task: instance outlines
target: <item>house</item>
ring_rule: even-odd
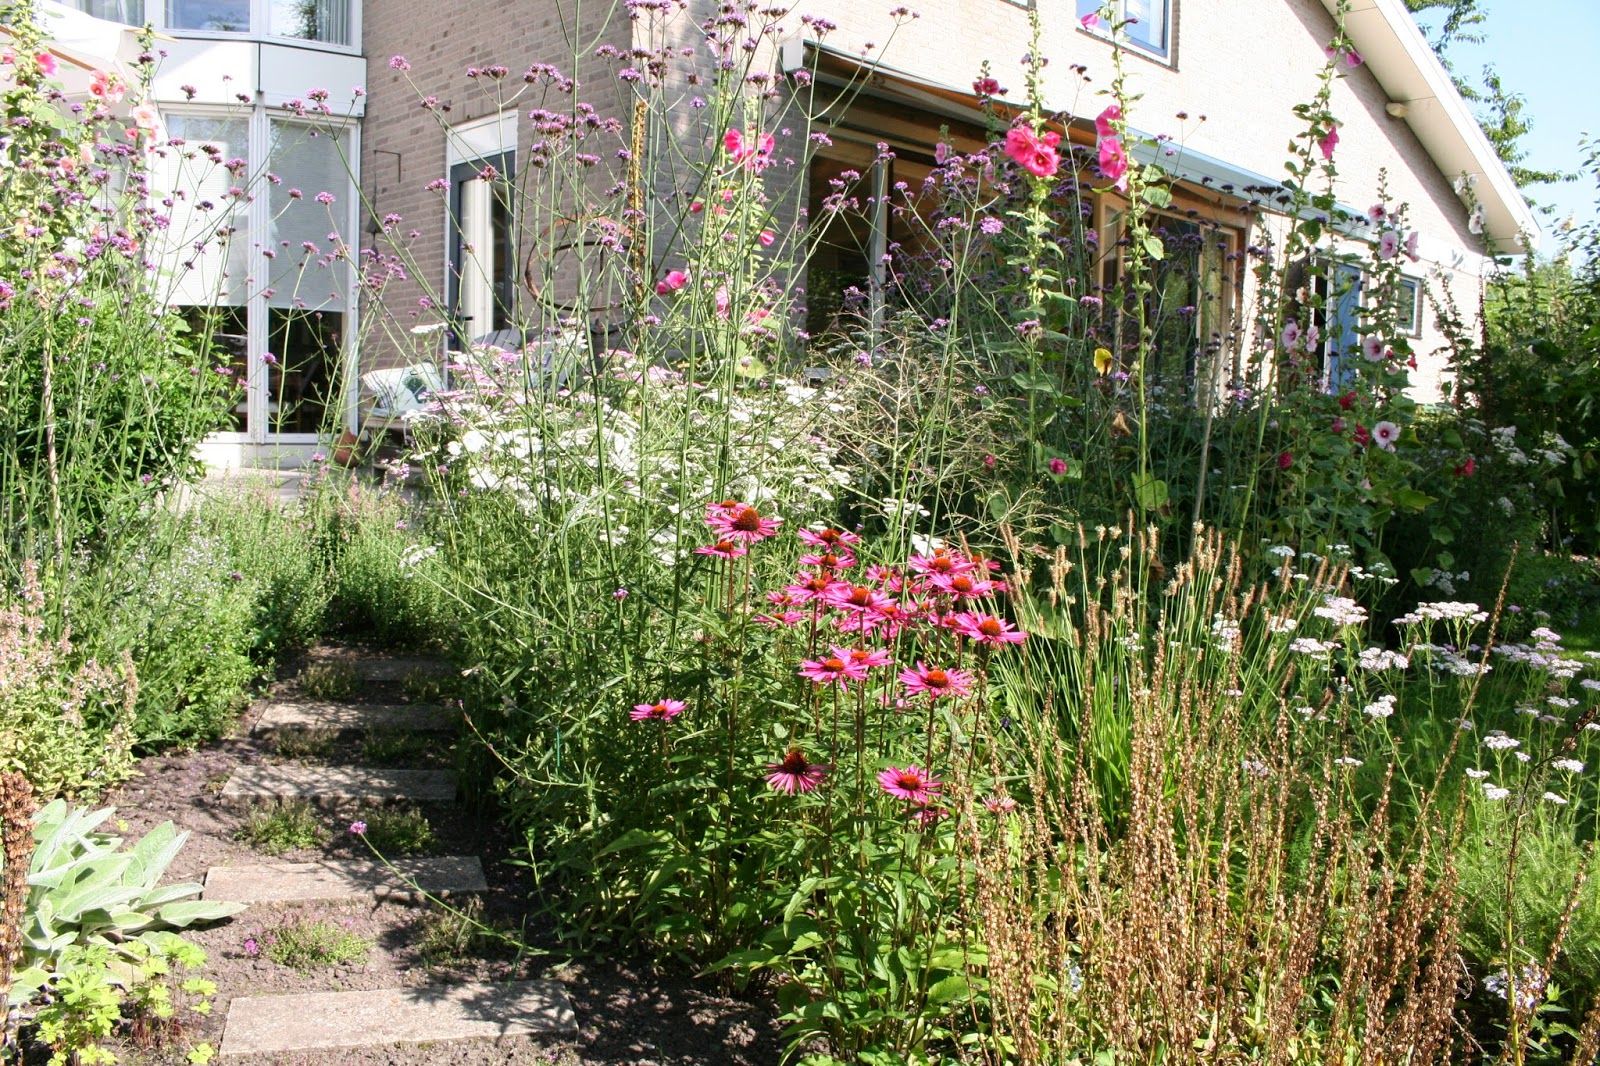
[[[514,182],[540,136],[529,116],[542,86],[518,96],[523,71],[547,62],[579,82],[581,100],[626,125],[639,97],[616,60],[664,46],[704,50],[699,21],[720,11],[714,0],[572,5],[536,0],[513,6],[458,0],[444,20],[427,0],[295,0],[167,0],[164,10],[140,11],[140,0],[75,0],[90,13],[132,23],[148,15],[170,38],[155,89],[170,131],[211,143],[284,180],[248,202],[210,203],[191,223],[214,223],[219,210],[246,237],[173,272],[178,306],[221,306],[249,392],[234,432],[217,439],[214,457],[230,461],[308,449],[338,361],[355,366],[356,315],[367,314],[360,370],[416,359],[407,324],[449,319],[456,340],[516,329],[541,272],[562,273],[539,248],[570,251],[588,237],[529,232],[482,174]],[[1340,120],[1337,201],[1356,220],[1382,196],[1405,207],[1419,239],[1405,288],[1407,321],[1419,361],[1409,389],[1418,401],[1439,401],[1448,387],[1440,310],[1474,324],[1492,256],[1527,251],[1539,235],[1535,219],[1400,0],[1112,0],[1127,24],[1123,61],[1139,101],[1130,123],[1152,137],[1141,152],[1173,176],[1173,208],[1157,221],[1181,255],[1167,267],[1175,297],[1204,307],[1178,345],[1244,348],[1254,285],[1241,253],[1282,233],[1281,179],[1286,146],[1303,127],[1292,106],[1313,97],[1342,2],[1347,33],[1363,60],[1335,82],[1331,107]],[[941,137],[974,146],[990,135],[972,83],[982,69],[1020,97],[1033,13],[1042,25],[1042,95],[1080,141],[1103,103],[1114,51],[1103,29],[1080,21],[1101,0],[929,0],[914,19],[873,0],[811,0],[782,41],[762,41],[785,76],[777,96],[833,94],[828,146],[817,152],[796,203],[816,208],[830,177],[851,169],[881,190],[928,173]],[[879,206],[850,221],[855,248],[825,240],[812,271],[854,277],[882,299],[881,254],[892,240],[893,219]],[[343,260],[308,274],[335,234],[373,244],[384,233],[406,245],[359,307],[355,274]],[[1339,343],[1350,344],[1360,279],[1351,277],[1330,305],[1325,356],[1331,381]],[[338,138],[310,138],[298,112],[312,86],[326,91],[316,108],[348,119]],[[1104,248],[1115,247],[1120,214],[1114,193],[1096,195],[1094,223]],[[595,188],[625,179],[643,153],[597,161]],[[287,189],[335,190],[333,205],[288,199]],[[705,136],[687,111],[669,117],[683,135]],[[1344,242],[1372,239],[1355,222],[1335,227]],[[878,161],[877,143],[893,147],[892,161]],[[790,145],[813,130],[788,128]],[[275,352],[300,352],[284,367]]]

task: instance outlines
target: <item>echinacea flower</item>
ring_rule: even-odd
[[[967,695],[971,689],[973,679],[971,674],[957,669],[930,668],[919,660],[913,669],[904,670],[898,675],[909,695],[927,695],[931,700],[951,695],[959,697]]]
[[[780,518],[764,516],[754,505],[737,502],[711,504],[707,509],[707,524],[722,538],[754,542],[775,536],[782,521]]]
[[[818,685],[837,684],[843,687],[851,682],[866,679],[868,666],[856,663],[849,648],[833,647],[829,656],[816,660],[802,661],[798,675]]]
[[[669,722],[686,710],[686,705],[683,701],[672,699],[663,699],[654,703],[643,703],[634,705],[629,717],[635,721],[657,720],[663,722]]]
[[[1394,451],[1400,435],[1400,428],[1394,423],[1390,421],[1381,421],[1372,426],[1372,433],[1373,439],[1379,448],[1389,451]]]
[[[857,535],[829,527],[819,530],[804,528],[797,531],[796,536],[802,543],[812,547],[833,548],[858,544],[861,538]]]
[[[877,779],[882,789],[891,796],[924,806],[935,798],[942,789],[942,783],[929,772],[915,764],[904,767],[889,767],[879,773]]]
[[[892,657],[888,650],[880,648],[872,649],[851,649],[849,653],[850,662],[862,669],[883,667],[891,664]]]
[[[770,788],[791,795],[807,793],[816,789],[829,772],[827,764],[812,764],[802,751],[798,748],[789,750],[782,761],[768,765],[769,773],[765,779]]]
[[[827,551],[805,554],[800,557],[799,566],[814,568],[825,571],[833,571],[852,568],[857,564],[853,555],[846,551]]]
[[[879,615],[892,605],[893,601],[886,595],[869,587],[841,582],[829,588],[824,594],[823,599],[832,608],[853,614]]]
[[[908,561],[910,568],[916,572],[929,575],[965,573],[970,572],[975,565],[963,555],[944,548],[939,548],[928,554],[913,554]]]
[[[937,574],[930,577],[928,582],[939,592],[962,598],[978,598],[995,594],[1000,588],[997,582],[984,578],[980,578],[968,573],[956,573],[954,574]]]
[[[974,612],[961,612],[952,617],[951,626],[955,631],[979,644],[999,645],[1008,643],[1019,644],[1026,640],[1027,634],[1017,629],[1008,622],[996,616]]]
[[[982,802],[986,810],[993,814],[998,815],[1009,813],[1017,808],[1016,800],[1008,796],[997,795],[984,798]]]
[[[723,538],[710,545],[694,548],[694,554],[726,559],[736,559],[748,553],[748,547],[730,538]]]

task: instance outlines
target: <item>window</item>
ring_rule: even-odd
[[[1395,298],[1395,319],[1397,328],[1406,335],[1413,338],[1420,338],[1422,331],[1423,309],[1424,296],[1420,279],[1407,276],[1400,279]]]
[[[266,0],[264,7],[266,25],[255,27],[255,32],[269,36],[293,38],[345,46],[352,45],[352,0]],[[212,32],[247,33],[252,31],[252,0],[167,0],[165,27],[172,29]],[[117,0],[78,0],[90,4],[113,3]]]
[[[1091,14],[1103,14],[1109,7],[1114,21],[1121,24],[1123,35],[1129,45],[1163,59],[1171,58],[1171,11],[1175,0],[1078,0],[1077,8],[1080,19]],[[1106,33],[1106,27],[1102,26],[1091,32]]]
[[[93,17],[133,26],[141,25],[145,22],[144,7],[144,0],[73,0],[67,5]]]

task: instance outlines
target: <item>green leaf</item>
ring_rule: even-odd
[[[1392,494],[1392,501],[1398,507],[1418,513],[1438,500],[1419,490],[1410,488],[1398,488]]]
[[[1166,186],[1158,184],[1151,184],[1144,187],[1141,194],[1141,198],[1146,204],[1159,209],[1169,208],[1172,202],[1172,194]]]
[[[1169,499],[1168,485],[1150,472],[1143,475],[1136,475],[1134,479],[1134,493],[1136,501],[1141,510],[1152,511],[1165,506]]]
[[[941,1007],[970,997],[970,987],[967,977],[957,974],[942,979],[930,987],[927,994],[928,1002]]]
[[[1143,244],[1146,254],[1156,260],[1164,260],[1164,245],[1160,238],[1152,233],[1145,237]]]

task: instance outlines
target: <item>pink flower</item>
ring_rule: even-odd
[[[1474,476],[1476,469],[1475,459],[1469,456],[1465,461],[1454,468],[1455,477],[1470,477]]]
[[[725,319],[729,317],[730,307],[730,297],[726,286],[719,286],[714,295],[715,313],[721,318]]]
[[[366,834],[367,830],[367,822],[360,820],[352,822],[348,828],[351,835],[362,836]]]
[[[780,518],[763,516],[754,505],[733,501],[708,506],[706,522],[720,537],[748,542],[754,542],[775,536],[782,521]]]
[[[832,654],[824,658],[802,662],[797,674],[818,685],[837,684],[843,687],[854,681],[864,680],[867,676],[867,665],[856,663],[850,649],[834,646],[831,650]]]
[[[1379,448],[1391,452],[1395,451],[1400,434],[1400,429],[1396,424],[1390,421],[1381,421],[1372,426],[1372,438]]]
[[[882,789],[891,796],[917,804],[926,804],[935,798],[942,789],[942,783],[921,767],[914,765],[903,767],[889,767],[879,773],[877,779]]]
[[[1384,353],[1382,341],[1378,337],[1369,335],[1361,340],[1363,355],[1369,362],[1381,362],[1384,358]]]
[[[43,51],[36,54],[34,58],[41,73],[46,76],[52,76],[56,74],[58,68],[56,57],[48,51]]]
[[[808,553],[801,556],[799,560],[799,566],[810,567],[828,571],[834,571],[854,567],[856,563],[855,557],[847,551],[830,551],[817,553]]]
[[[1398,231],[1391,229],[1386,229],[1380,236],[1377,251],[1377,257],[1382,260],[1392,260],[1400,250],[1401,240]]]
[[[1297,320],[1290,320],[1284,327],[1280,338],[1282,346],[1286,351],[1293,351],[1298,346],[1301,339],[1301,329]]]
[[[730,128],[725,132],[723,140],[724,148],[735,165],[747,168],[758,172],[766,168],[771,162],[770,155],[775,145],[775,140],[773,134],[747,134],[737,129]]]
[[[1080,18],[1080,23],[1084,29],[1093,29],[1099,26],[1101,22],[1100,15],[1096,12],[1091,11]]]
[[[831,586],[824,594],[824,600],[830,607],[847,613],[859,615],[863,614],[880,615],[893,605],[893,601],[883,593],[866,586],[840,582]]]
[[[931,576],[946,574],[970,573],[975,568],[975,564],[960,554],[944,548],[938,548],[930,555],[912,555],[909,560],[910,567],[915,572]]]
[[[1387,218],[1387,210],[1384,204],[1379,203],[1373,205],[1367,210],[1366,215],[1369,224],[1376,226],[1382,224]]]
[[[766,778],[767,785],[775,790],[791,795],[813,791],[827,775],[829,768],[826,764],[811,764],[800,749],[790,749],[782,761],[768,765],[769,773]]]
[[[1419,231],[1413,230],[1407,236],[1404,242],[1403,247],[1404,253],[1411,262],[1415,262],[1419,261],[1419,239],[1420,235]]]
[[[774,231],[767,229],[763,229],[757,236],[757,240],[764,248],[772,245],[776,238]]]
[[[858,667],[865,669],[889,666],[893,659],[887,649],[877,648],[874,649],[851,649],[849,653],[850,662]]]
[[[777,614],[759,614],[752,616],[752,620],[758,624],[771,628],[787,628],[796,626],[805,621],[809,616],[803,612],[792,610],[787,610]]]
[[[1000,588],[997,582],[968,573],[935,574],[928,579],[930,585],[939,592],[962,598],[978,598],[995,594]]]
[[[1287,470],[1291,468],[1294,460],[1292,452],[1285,450],[1278,455],[1277,460],[1277,465],[1280,470]]]
[[[966,671],[930,668],[918,660],[914,669],[904,670],[898,675],[910,695],[927,695],[931,700],[950,695],[959,697],[969,695],[973,679]]]
[[[801,529],[796,531],[796,535],[803,544],[816,547],[832,547],[840,545],[848,546],[861,543],[858,535],[842,531],[829,527],[821,530]]]
[[[635,705],[630,713],[630,718],[635,721],[657,720],[663,722],[669,722],[685,711],[686,705],[683,701],[671,699],[663,699],[655,703],[643,703]]]
[[[819,601],[825,601],[830,591],[845,584],[826,574],[800,575],[798,582],[784,587],[783,592],[789,596],[794,604],[799,605]]]
[[[1055,130],[1037,134],[1026,125],[1017,125],[1008,130],[1005,140],[1004,151],[1010,158],[1036,177],[1043,179],[1052,177],[1059,171],[1060,160],[1057,148],[1061,137]]]
[[[954,615],[951,620],[951,628],[976,643],[995,645],[1023,643],[1028,635],[1017,629],[1008,622],[996,616],[974,612],[962,612]]]
[[[1065,460],[1059,457],[1052,457],[1047,464],[1049,471],[1052,475],[1059,476],[1065,475],[1068,471],[1069,467]]]
[[[243,953],[249,957],[254,958],[259,956],[261,950],[259,941],[253,935],[245,938],[242,945]]]
[[[689,280],[689,274],[684,271],[675,269],[667,272],[661,280],[655,285],[655,290],[660,297],[681,289]]]
[[[719,540],[712,545],[702,546],[695,549],[694,554],[726,559],[735,559],[747,554],[749,548],[733,539],[725,538]]]
[[[1119,105],[1113,104],[1103,110],[1095,119],[1096,136],[1102,138],[1118,136],[1115,123],[1121,120],[1122,116]]]
[[[103,70],[96,70],[93,74],[90,85],[91,94],[112,103],[118,102],[123,98],[125,91],[121,84],[119,79]]]
[[[1127,186],[1128,161],[1121,139],[1115,136],[1101,137],[1098,146],[1098,164],[1103,176],[1112,181],[1115,188],[1125,193]]]
[[[1014,811],[1017,807],[1016,800],[1008,796],[990,796],[982,800],[983,805],[991,814],[1000,815]]]
[[[1331,161],[1340,139],[1338,132],[1337,124],[1330,124],[1326,132],[1317,142],[1319,150],[1326,161]]]

